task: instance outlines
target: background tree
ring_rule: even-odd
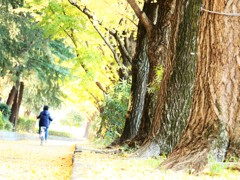
[[[68,91],[78,92],[76,94],[70,93],[75,97],[68,97],[71,101],[75,98],[76,103],[78,98],[80,101],[92,101],[94,106],[101,112],[102,101],[110,86],[116,82],[118,78],[116,75],[116,64],[112,59],[108,57],[108,52],[99,40],[99,36],[92,28],[88,28],[89,24],[85,17],[78,14],[79,10],[75,9],[69,2],[59,1],[51,1],[43,8],[44,13],[41,17],[40,25],[44,28],[47,34],[51,34],[54,39],[65,36],[66,37],[65,41],[73,46],[77,58],[72,59],[72,63],[66,63],[65,66],[68,67],[73,75],[69,81],[71,89],[70,88],[67,90],[68,83],[65,82],[65,89]],[[75,80],[75,83],[70,82]],[[48,24],[50,20],[52,23]],[[35,8],[33,5],[33,9]]]
[[[89,4],[87,1],[86,4],[81,3],[79,7],[84,8],[85,16],[81,13],[75,13],[80,10],[74,7],[67,1],[31,1],[25,0],[24,7],[20,10],[16,8],[16,12],[22,11],[23,16],[27,12],[32,16],[44,31],[44,38],[50,42],[53,40],[65,39],[63,42],[74,48],[69,48],[77,55],[71,61],[65,62],[61,62],[69,71],[73,75],[62,83],[61,81],[61,88],[67,95],[67,103],[75,103],[81,110],[86,111],[85,105],[81,105],[87,101],[92,101],[91,109],[103,112],[103,101],[109,90],[113,85],[117,83],[118,79],[117,70],[120,78],[131,80],[130,76],[131,70],[129,67],[130,63],[129,55],[134,53],[131,47],[134,46],[134,35],[133,28],[135,25],[132,20],[135,17],[130,17],[128,13],[121,12],[128,12],[128,7],[124,1],[120,2],[117,1],[111,2],[112,9],[107,7],[104,1],[101,4],[102,9],[107,9],[111,10],[116,7],[125,11],[120,11],[124,17],[111,16],[110,17],[102,16],[107,12],[96,11],[92,12],[87,8],[96,9],[96,4]],[[47,96],[47,92],[53,91],[45,91],[46,86],[39,87],[37,82],[43,83],[42,79],[38,77],[38,74],[31,73],[27,71],[22,73],[19,79],[26,78],[25,86],[24,97],[23,101],[26,106],[26,113],[30,114],[30,107],[34,107],[33,112],[39,106],[37,100],[29,98],[31,95],[38,96],[39,102],[46,102]],[[29,80],[25,74],[31,74],[31,77],[37,80],[30,86]],[[58,58],[59,52],[52,52],[48,54],[55,53],[54,58],[55,63],[59,62]],[[8,97],[13,97],[16,92],[15,85],[13,89]],[[50,88],[53,90],[61,89],[58,85],[54,83],[54,87]],[[100,22],[95,18],[99,15],[104,20]],[[8,104],[13,104],[14,98],[9,98]],[[46,43],[45,50],[50,52],[48,45],[50,44]],[[56,91],[52,97],[61,93]],[[26,59],[22,64],[28,64]],[[88,117],[95,117],[94,113]],[[12,63],[10,60],[10,65],[12,68]],[[6,64],[7,61],[1,61]],[[7,68],[1,68],[2,71]],[[59,99],[56,99],[56,105]],[[51,59],[50,55],[47,59]],[[90,27],[89,23],[93,24]],[[29,105],[34,103],[34,106]],[[88,17],[91,21],[87,20]],[[127,31],[125,28],[128,26]],[[41,66],[46,69],[47,67]]]
[[[124,80],[125,78],[129,82],[131,78],[131,64],[134,51],[133,50],[135,45],[133,37],[134,33],[134,32],[131,28],[131,27],[126,29],[126,27],[129,27],[129,21],[126,20],[126,17],[122,17],[118,20],[118,24],[117,28],[115,27],[111,27],[111,23],[106,23],[106,20],[100,21],[96,18],[98,17],[96,12],[93,13],[87,8],[90,4],[86,5],[78,1],[69,1],[71,4],[75,6],[79,10],[86,15],[92,24],[97,33],[98,33],[105,43],[105,46],[107,46],[111,52],[115,60],[115,62],[118,66],[118,73],[120,80]],[[115,3],[117,7],[118,8],[122,8],[120,7],[127,3],[118,2],[116,3],[110,2],[112,7]],[[111,70],[112,68],[113,63],[107,65],[107,69]],[[128,14],[127,11],[128,7],[126,5],[124,10],[121,10],[127,14]],[[99,108],[100,113],[104,111],[103,107]],[[117,18],[111,14],[111,17],[114,17],[115,22]],[[135,19],[131,17],[130,21],[134,21]],[[105,93],[105,97],[106,97],[108,93],[106,91]],[[108,4],[107,9],[109,9],[110,4]],[[130,22],[131,25],[133,23],[131,22]],[[103,124],[104,122],[100,123]]]
[[[136,26],[136,18],[130,11],[129,13],[129,8],[128,4],[124,1],[110,1],[112,2],[104,1],[99,2],[97,9],[93,3],[74,1],[69,0],[70,3],[76,7],[83,13],[88,17],[93,26],[100,36],[104,41],[106,46],[110,49],[115,60],[119,67],[119,75],[120,79],[128,78],[130,72],[131,64],[131,60],[134,53],[135,43],[134,39]],[[101,8],[98,8],[100,4]],[[114,11],[111,10],[114,9]]]
[[[199,39],[197,68],[196,79],[194,89],[194,95],[191,113],[189,119],[186,129],[179,143],[166,161],[162,163],[162,167],[178,170],[185,169],[190,169],[201,170],[208,161],[208,158],[212,158],[218,162],[223,162],[230,147],[239,146],[239,137],[237,138],[239,127],[239,97],[240,93],[239,88],[240,83],[239,64],[239,53],[238,48],[240,33],[235,27],[239,25],[240,21],[239,17],[235,17],[236,13],[240,11],[240,2],[223,0],[219,1],[204,1],[202,5],[203,9],[201,13]]]
[[[24,80],[27,78],[36,76],[41,82],[41,86],[44,87],[45,85],[45,97],[48,96],[49,90],[54,90],[54,95],[51,96],[51,100],[55,100],[58,98],[56,94],[61,95],[63,94],[58,94],[59,88],[58,81],[66,75],[67,71],[60,67],[56,65],[53,59],[53,52],[57,55],[56,51],[51,52],[50,47],[48,43],[49,39],[44,37],[41,29],[37,28],[33,20],[29,15],[29,14],[23,11],[19,12],[15,9],[10,9],[5,11],[8,15],[1,14],[1,18],[3,21],[0,28],[5,35],[5,37],[2,37],[0,41],[3,45],[1,49],[2,58],[1,59],[4,63],[5,59],[7,63],[7,66],[5,62],[1,67],[2,71],[2,76],[8,76],[13,83],[12,89],[9,95],[7,102],[8,105],[12,105],[12,112],[10,117],[10,121],[15,124],[18,117],[18,114],[22,99],[24,91]],[[55,42],[59,44],[61,42]]]

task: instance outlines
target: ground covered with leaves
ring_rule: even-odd
[[[132,153],[121,152],[117,154],[103,153],[109,150],[103,149],[102,151],[86,144],[78,145],[81,147],[79,152],[75,153],[75,164],[77,165],[74,170],[75,174],[73,174],[73,180],[87,180],[89,179],[110,180],[114,179],[119,180],[144,180],[148,179],[155,180],[177,180],[175,179],[184,180],[207,180],[211,179],[218,180],[231,180],[233,179],[240,180],[240,174],[239,170],[229,169],[229,163],[224,163],[220,164],[210,160],[204,171],[199,174],[190,174],[193,172],[175,172],[168,170],[164,170],[159,168],[160,163],[165,159],[163,157],[151,158],[134,158],[129,155]],[[236,163],[240,165],[239,161],[231,164],[237,165]]]
[[[74,144],[64,141],[49,140],[47,143],[40,147],[40,141],[32,140],[10,141],[4,141],[0,140],[0,179],[10,179],[14,180],[23,179],[27,180],[29,179],[33,180],[37,179],[60,180],[65,180],[70,179],[72,170],[72,157],[74,149]]]
[[[235,165],[236,169],[229,169],[229,164],[220,164],[209,161],[209,164],[203,173],[196,175],[192,175],[187,173],[175,172],[160,169],[159,164],[163,161],[162,157],[145,159],[139,158],[132,158],[129,153],[122,151],[120,153],[114,154],[109,151],[99,148],[86,141],[78,144],[78,146],[83,147],[80,151],[75,153],[74,158],[74,164],[72,164],[73,151],[75,150],[75,142],[71,142],[56,140],[49,140],[49,142],[43,146],[40,146],[40,141],[36,140],[29,140],[7,141],[0,140],[0,179],[10,179],[14,180],[23,179],[40,180],[44,179],[53,180],[96,180],[110,180],[114,179],[119,180],[142,180],[149,179],[158,180],[160,179],[173,180],[177,179],[182,180],[192,180],[196,179],[200,180],[217,179],[217,180],[240,179],[239,165]],[[237,161],[236,163],[240,165]]]

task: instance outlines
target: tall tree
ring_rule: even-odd
[[[145,61],[149,61],[150,67],[147,81],[150,87],[147,92],[144,98],[144,106],[139,104],[135,105],[133,100],[133,107],[136,106],[130,113],[130,118],[126,120],[126,125],[131,124],[130,128],[135,129],[135,134],[130,134],[131,131],[125,131],[128,135],[122,134],[122,140],[135,137],[135,140],[146,141],[143,148],[137,152],[145,156],[160,154],[159,146],[161,146],[161,150],[165,152],[167,148],[168,153],[176,143],[178,138],[184,127],[189,110],[193,81],[193,76],[195,64],[195,52],[198,12],[199,2],[179,1],[163,1],[159,0],[155,4],[150,1],[146,1],[142,14],[133,1],[129,1],[140,19],[140,23],[143,24],[146,30],[145,32],[146,44],[141,48],[137,47],[139,51],[143,51],[146,46],[146,52]],[[153,140],[159,132],[161,136],[165,142]],[[138,126],[132,126],[134,121],[138,122]],[[133,83],[140,81],[133,78]],[[140,94],[132,98],[138,99]],[[174,134],[178,134],[177,138],[173,138]],[[144,38],[138,41],[144,42]],[[141,74],[140,67],[138,73]],[[140,89],[139,85],[137,88]],[[148,11],[153,13],[148,13]]]
[[[192,99],[192,97],[195,67],[196,53],[196,46],[198,30],[198,25],[200,1],[182,1],[184,7],[176,5],[176,13],[173,13],[172,16],[178,16],[179,20],[175,24],[179,26],[175,33],[175,37],[171,38],[169,44],[169,50],[172,55],[171,59],[167,59],[163,74],[163,78],[161,82],[155,109],[153,115],[153,119],[149,133],[142,148],[137,153],[142,156],[151,156],[161,154],[167,154],[172,151],[178,142],[185,127],[190,110]]]
[[[130,28],[126,28],[130,22],[131,26],[136,26],[132,23],[136,18],[134,19],[135,16],[131,17],[128,21],[125,16],[121,17],[117,23],[116,27],[112,27],[111,23],[108,23],[104,20],[100,21],[98,18],[97,13],[90,11],[87,4],[86,6],[83,2],[73,0],[69,0],[69,3],[74,6],[87,17],[98,34],[104,42],[105,50],[107,46],[108,47],[116,63],[109,63],[106,67],[107,70],[112,71],[113,66],[117,65],[117,70],[120,81],[123,80],[131,81],[131,72],[132,74],[131,67],[132,59],[134,52],[135,43],[134,36],[134,31]],[[120,2],[116,1],[110,3],[117,4],[117,7],[125,7],[121,4],[127,4]],[[100,88],[105,86],[99,86],[103,83],[99,82],[95,82]],[[111,21],[116,21],[117,17],[116,19],[112,14],[109,19],[115,18]],[[103,91],[105,98],[109,91]],[[72,32],[71,34],[71,38],[76,40],[76,36],[74,37]],[[100,109],[100,113],[103,112],[103,106],[97,109]],[[125,10],[122,11],[128,12],[127,9],[130,8],[126,6]],[[80,66],[84,67],[81,63]],[[103,104],[101,101],[98,105],[99,104]],[[85,69],[86,73],[87,71],[86,67]],[[112,83],[116,84],[116,81]],[[110,89],[108,87],[104,89]],[[101,126],[100,129],[101,131]],[[96,102],[96,98],[95,99]]]
[[[45,92],[44,97],[50,97],[53,102],[59,103],[55,97],[60,94],[61,97],[59,85],[59,80],[65,76],[67,72],[61,67],[56,65],[53,60],[53,54],[60,56],[58,51],[51,46],[50,39],[43,37],[43,31],[35,26],[37,25],[29,14],[23,11],[20,13],[14,10],[9,11],[5,10],[6,14],[2,13],[0,14],[0,18],[2,22],[0,26],[0,30],[5,35],[0,37],[0,42],[3,46],[0,47],[1,60],[1,76],[8,76],[13,84],[13,86],[8,98],[7,103],[8,105],[12,105],[12,113],[10,119],[11,122],[15,124],[17,119],[19,110],[24,92],[24,80],[35,75],[37,76],[37,79],[41,81],[41,87],[45,87],[44,92]],[[50,89],[55,92],[50,96],[48,95]],[[55,42],[55,46],[56,44],[60,45],[61,42]],[[35,99],[34,96],[30,98]],[[65,50],[62,47],[61,50]]]
[[[237,0],[213,0],[211,1],[203,0],[200,24],[199,39],[197,68],[196,79],[194,89],[194,95],[192,108],[188,123],[180,142],[165,162],[162,163],[162,167],[178,170],[185,169],[190,169],[201,170],[208,161],[209,157],[214,159],[218,162],[223,162],[230,147],[235,146],[240,144],[239,137],[236,139],[239,124],[240,114],[239,108],[240,106],[240,81],[239,46],[240,32],[236,28],[240,23],[239,15],[240,9],[240,2]]]
[[[126,116],[126,120],[123,132],[120,139],[113,143],[113,144],[117,143],[121,143],[136,136],[137,133],[140,125],[143,114],[143,110],[145,101],[145,97],[147,92],[147,85],[149,81],[148,79],[149,73],[149,61],[147,53],[148,43],[147,33],[143,23],[140,22],[138,25],[137,43],[136,48],[136,53],[133,58],[132,63],[132,75],[131,96],[129,102],[127,115]],[[148,3],[145,3],[143,8],[143,12],[144,12],[149,16],[154,19],[155,8]]]

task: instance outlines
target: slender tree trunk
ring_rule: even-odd
[[[10,106],[12,105],[16,92],[16,88],[17,87],[13,86],[9,94],[6,104]]]
[[[140,145],[147,136],[152,120],[154,110],[156,103],[156,92],[152,91],[149,91],[149,84],[154,84],[156,73],[156,67],[163,65],[161,59],[157,59],[155,62],[149,59],[149,36],[145,29],[146,29],[140,21],[138,29],[138,36],[137,40],[139,45],[136,49],[136,54],[137,58],[133,62],[133,74],[132,80],[133,78],[132,86],[135,88],[132,88],[132,98],[133,108],[129,111],[130,117],[128,127],[129,125],[129,129],[135,129],[134,134],[128,139],[133,138],[132,141],[135,145],[136,140]],[[143,10],[152,22],[156,22],[158,17],[159,7],[158,3],[152,3],[146,0]],[[142,77],[146,78],[146,84],[142,79]],[[144,72],[142,67],[148,67]],[[140,96],[141,92],[145,93],[144,96]],[[136,82],[142,82],[137,84]]]
[[[169,157],[161,166],[164,168],[169,168],[177,170],[186,169],[194,169],[198,171],[202,169],[207,162],[209,157],[213,158],[217,161],[222,162],[225,158],[226,153],[232,145],[233,139],[235,137],[235,143],[240,144],[240,140],[236,138],[232,133],[239,129],[240,110],[240,78],[239,47],[240,31],[236,27],[240,26],[240,21],[239,17],[210,13],[212,12],[202,11],[199,36],[198,56],[197,71],[195,84],[193,104],[188,124],[181,140]],[[203,8],[209,10],[217,12],[235,13],[240,12],[240,2],[236,0],[231,1],[225,0],[213,0],[211,1],[203,0]]]
[[[133,78],[131,94],[131,99],[130,97],[128,112],[126,117],[126,121],[123,133],[122,132],[121,141],[123,141],[135,137],[138,131],[141,121],[143,111],[145,95],[146,95],[148,78],[149,65],[148,60],[146,56],[146,50],[141,50],[143,51],[139,53],[141,54],[137,54],[138,59],[136,63],[133,63]],[[141,42],[141,43],[146,45],[146,39]],[[134,60],[132,61],[135,61],[135,57]]]
[[[148,136],[148,134],[150,130],[153,117],[155,105],[156,105],[156,95],[151,93],[147,93],[145,99],[143,113],[139,130],[137,134],[133,140],[134,145],[135,144],[137,143],[139,146],[142,145],[142,144]]]
[[[16,93],[14,99],[14,100],[11,110],[10,122],[14,125],[15,129],[16,129],[17,123],[19,112],[19,110],[21,103],[23,95],[24,87],[24,83],[22,82],[20,82],[20,86],[19,86],[19,82],[17,82],[16,85],[16,87],[19,87],[19,90],[17,88]]]
[[[88,138],[89,134],[89,130],[91,126],[91,121],[87,121],[87,126],[86,124],[85,132],[83,137],[86,138]]]
[[[15,123],[15,128],[17,128],[17,123],[19,115],[19,112],[23,96],[24,88],[24,83],[22,82],[20,82],[20,87],[18,96],[17,101],[17,108],[15,114],[16,114],[15,117],[16,117],[15,120],[14,125]]]
[[[10,121],[13,125],[15,125],[16,115],[18,104],[17,100],[18,98],[18,90],[16,90],[16,93],[14,97],[13,103],[11,108],[11,112]]]

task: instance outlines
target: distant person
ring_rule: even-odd
[[[48,112],[49,107],[45,105],[43,108],[43,109],[42,113],[41,111],[38,117],[36,118],[40,119],[39,122],[39,131],[41,142],[41,144],[42,146],[44,141],[47,142],[48,136],[48,129],[51,121],[53,120],[50,115],[49,110]]]

